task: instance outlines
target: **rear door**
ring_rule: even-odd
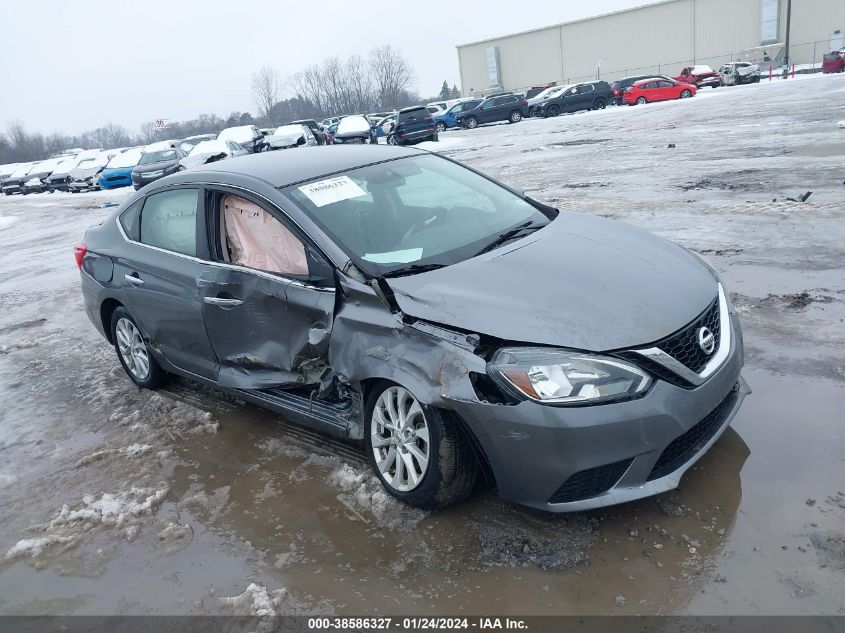
[[[177,187],[142,198],[125,210],[119,219],[120,226],[129,244],[115,263],[115,280],[121,286],[127,306],[153,347],[175,366],[209,379],[216,379],[216,359],[203,325],[202,304],[196,281],[205,266],[197,256],[198,205],[202,189],[194,187]]]
[[[213,261],[196,282],[201,299],[204,325],[219,363],[218,383],[224,386],[247,389],[315,383],[325,367],[335,300],[333,272],[322,255],[281,210],[261,199],[237,190],[219,187],[207,189],[204,198],[204,217],[208,228],[210,257]]]

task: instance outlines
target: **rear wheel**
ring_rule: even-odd
[[[476,117],[469,117],[466,121],[466,127],[470,129],[475,129],[478,125],[478,121]]]
[[[390,145],[399,145],[399,143],[395,135],[394,134],[390,134],[387,138],[387,143]]]
[[[692,95],[691,91],[687,89],[684,89],[680,94],[680,98],[683,99],[691,97]]]
[[[551,105],[547,107],[546,112],[546,117],[557,117],[560,113],[560,107],[557,105]]]
[[[389,382],[381,382],[372,390],[366,408],[367,427],[365,435],[368,456],[376,474],[389,494],[410,505],[429,510],[442,508],[462,501],[472,492],[478,477],[478,466],[469,442],[455,420],[447,413],[420,403],[412,393],[403,387]]]
[[[125,308],[121,306],[114,310],[111,321],[111,334],[118,357],[126,373],[135,384],[143,388],[154,389],[160,386],[166,382],[168,375],[151,355],[145,342],[133,318]]]
[[[598,110],[605,109],[607,106],[607,100],[603,98],[600,97],[595,100],[593,106],[592,110]]]
[[[516,123],[522,120],[522,114],[519,110],[515,110],[510,113],[508,120],[511,123]]]
[[[636,99],[636,104],[641,105],[648,103],[646,98],[641,96]]]
[[[440,121],[436,123],[436,128],[438,132],[443,132],[446,130],[446,126],[444,122]]]
[[[431,141],[433,142],[437,142],[439,141],[439,137],[437,133],[435,132],[430,138]]]

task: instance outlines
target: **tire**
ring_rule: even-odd
[[[648,102],[646,98],[642,96],[636,99],[636,104],[639,105],[647,104]]]
[[[398,140],[393,133],[387,136],[387,144],[396,146],[400,144]]]
[[[554,117],[559,116],[560,112],[560,107],[554,104],[547,107],[545,114],[546,117]]]
[[[437,132],[441,133],[445,131],[446,129],[446,125],[442,121],[438,121],[436,125]]]
[[[687,88],[680,93],[680,98],[683,99],[689,98],[693,95],[692,94]]]
[[[602,98],[597,98],[594,102],[592,110],[602,110],[606,108],[608,104],[606,99]]]
[[[472,116],[466,119],[465,126],[469,129],[474,129],[478,127],[478,121],[476,117]]]
[[[114,310],[111,320],[110,329],[113,344],[119,360],[129,378],[139,387],[150,389],[155,389],[166,383],[169,376],[160,366],[150,352],[132,316],[124,307],[120,306]],[[146,357],[146,372],[142,360]]]
[[[512,124],[520,122],[523,118],[521,111],[517,110],[513,110],[510,114],[508,118],[508,122]]]
[[[378,383],[370,392],[365,409],[365,442],[367,455],[375,473],[388,493],[400,501],[425,510],[436,510],[461,502],[471,494],[478,480],[479,470],[470,442],[457,422],[450,413],[419,403],[409,391],[398,385],[386,381]],[[399,412],[404,409],[407,413],[403,419]],[[424,468],[420,457],[427,458]],[[391,408],[396,411],[395,419],[390,412]],[[405,421],[404,430],[398,429]]]
[[[433,142],[438,142],[439,140],[439,136],[437,132],[430,137],[430,140]]]

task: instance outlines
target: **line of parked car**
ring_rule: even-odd
[[[182,170],[231,157],[250,153],[332,143],[332,138],[315,120],[302,120],[268,130],[261,130],[254,125],[238,126],[225,129],[218,134],[205,134],[156,142],[145,146],[127,147],[107,150],[74,148],[43,161],[0,165],[0,190],[6,195],[61,191],[74,193],[127,186],[133,186],[136,190],[162,177]]]

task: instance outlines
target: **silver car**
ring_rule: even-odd
[[[727,428],[749,390],[740,375],[743,364],[742,335],[735,310],[717,273],[695,254],[643,230],[588,214],[558,211],[451,159],[409,148],[359,145],[263,153],[207,164],[160,179],[129,198],[108,220],[90,229],[76,251],[87,315],[111,345],[132,382],[151,389],[181,375],[300,420],[302,424],[363,444],[376,475],[390,494],[416,507],[439,508],[465,499],[486,476],[504,499],[557,513],[617,504],[672,489]]]

